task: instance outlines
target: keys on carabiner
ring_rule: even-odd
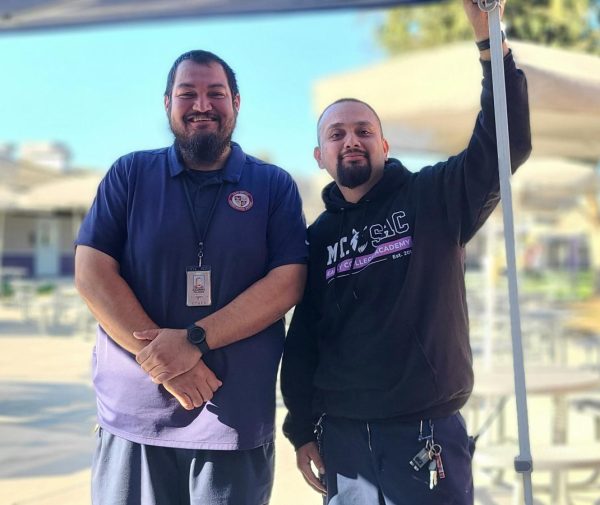
[[[439,479],[445,479],[445,472],[441,457],[442,449],[440,445],[436,443],[431,448],[431,457],[436,463],[437,467],[437,471]]]
[[[438,477],[443,480],[446,476],[445,477],[445,472],[442,461],[441,456],[441,454],[436,455],[438,456],[434,456],[435,461],[436,461],[438,472]]]
[[[429,489],[432,491],[437,484],[438,478],[438,473],[437,464],[435,459],[432,459],[428,467],[430,476],[429,483]]]
[[[437,485],[439,479],[445,479],[445,472],[441,458],[442,446],[434,441],[434,423],[429,419],[429,428],[428,433],[424,433],[423,428],[423,421],[421,420],[419,426],[418,442],[425,440],[425,447],[418,452],[410,461],[409,463],[415,471],[420,471],[426,464],[429,471],[429,487],[432,491]]]
[[[409,462],[410,465],[415,471],[419,471],[427,463],[431,460],[430,451],[429,447],[425,447],[418,452]]]

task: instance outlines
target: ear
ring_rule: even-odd
[[[170,102],[170,97],[167,95],[165,95],[164,98],[164,103],[165,111],[168,113]]]
[[[384,138],[382,140],[385,157],[386,161],[388,159],[389,149],[389,145],[388,141]]]
[[[314,157],[317,162],[320,169],[324,169],[325,168],[322,164],[322,155],[320,147],[319,148],[318,146],[314,148],[313,155]]]
[[[233,106],[236,112],[239,112],[240,107],[241,103],[241,98],[239,94],[238,94],[234,97],[233,102]]]

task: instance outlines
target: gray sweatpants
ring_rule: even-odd
[[[97,438],[92,471],[92,505],[268,505],[272,487],[274,471],[274,448],[272,443],[251,450],[233,451],[180,449],[137,444],[111,434],[101,428],[97,432]]]

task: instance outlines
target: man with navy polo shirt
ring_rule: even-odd
[[[258,505],[268,503],[273,480],[273,443],[276,373],[284,342],[284,314],[301,299],[306,273],[305,228],[297,186],[285,171],[247,155],[231,139],[241,101],[235,76],[224,60],[207,51],[191,51],[177,58],[169,74],[164,101],[175,144],[167,148],[131,153],[117,160],[106,175],[76,240],[76,286],[99,322],[93,365],[99,426],[92,478],[92,497],[94,505],[207,504]]]

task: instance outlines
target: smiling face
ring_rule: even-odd
[[[171,129],[175,137],[175,141],[185,161],[193,165],[208,165],[225,160],[229,152],[231,138],[235,125],[240,103],[240,95],[232,96],[224,69],[219,63],[198,64],[190,60],[184,60],[178,65],[170,97],[165,95],[165,105]]]
[[[314,155],[320,167],[327,170],[345,195],[344,188],[351,190],[358,189],[361,197],[381,178],[389,149],[387,141],[383,137],[379,120],[373,111],[364,103],[352,100],[344,100],[330,105],[324,112],[320,119],[318,127],[319,146],[315,148]]]

